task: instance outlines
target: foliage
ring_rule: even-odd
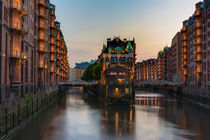
[[[95,81],[100,80],[101,76],[101,64],[96,62],[96,63],[93,64],[88,67],[84,73],[81,79],[85,81],[91,81],[95,80],[97,80]]]

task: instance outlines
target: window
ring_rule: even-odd
[[[112,56],[111,58],[111,62],[113,63],[114,62],[114,58]]]
[[[127,62],[127,60],[125,56],[123,59],[123,62]]]
[[[122,62],[122,57],[120,57],[119,60],[119,62]]]
[[[115,63],[117,63],[118,62],[118,58],[116,56],[115,58]]]
[[[107,56],[106,58],[106,62],[108,63],[109,62],[109,58]]]

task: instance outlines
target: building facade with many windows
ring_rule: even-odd
[[[47,92],[55,88],[56,83],[68,80],[68,70],[67,51],[67,47],[63,38],[57,40],[63,43],[59,48],[59,52],[56,48],[56,38],[63,35],[60,29],[60,26],[56,26],[55,17],[55,6],[51,4],[49,0],[0,0],[0,19],[1,19],[0,32],[1,39],[0,44],[1,48],[0,63],[1,68],[0,75],[0,87],[0,97],[1,95],[0,102],[2,108],[6,107],[11,108],[16,105],[20,103],[23,98],[28,94],[33,93]],[[59,66],[59,71],[56,71],[56,67],[57,63]],[[56,54],[59,54],[59,59],[57,60]],[[56,79],[60,76],[59,80]]]
[[[148,81],[158,80],[157,79],[157,75],[158,77],[157,70],[157,66],[158,68],[157,61],[156,59],[149,59],[147,60],[146,60],[142,62],[138,62],[136,66],[137,67],[136,70],[136,75],[137,73],[136,78],[137,82]]]

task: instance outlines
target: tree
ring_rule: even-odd
[[[101,79],[101,65],[102,64],[98,63],[93,67],[93,76],[94,80],[98,80],[97,81]]]
[[[85,81],[87,81],[100,80],[101,74],[101,67],[100,63],[97,63],[97,62],[93,64],[88,67],[84,73],[81,79]]]

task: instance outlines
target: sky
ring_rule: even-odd
[[[74,66],[76,62],[89,61],[98,57],[104,44],[106,44],[106,39],[116,37],[131,39],[135,38],[137,46],[137,61],[140,61],[151,58],[156,58],[159,51],[163,49],[166,45],[170,46],[172,39],[178,31],[180,31],[182,26],[182,22],[187,19],[192,15],[195,9],[195,4],[200,0],[51,0],[51,3],[56,4],[56,20],[61,21],[61,28],[68,47],[68,57],[70,65]]]

